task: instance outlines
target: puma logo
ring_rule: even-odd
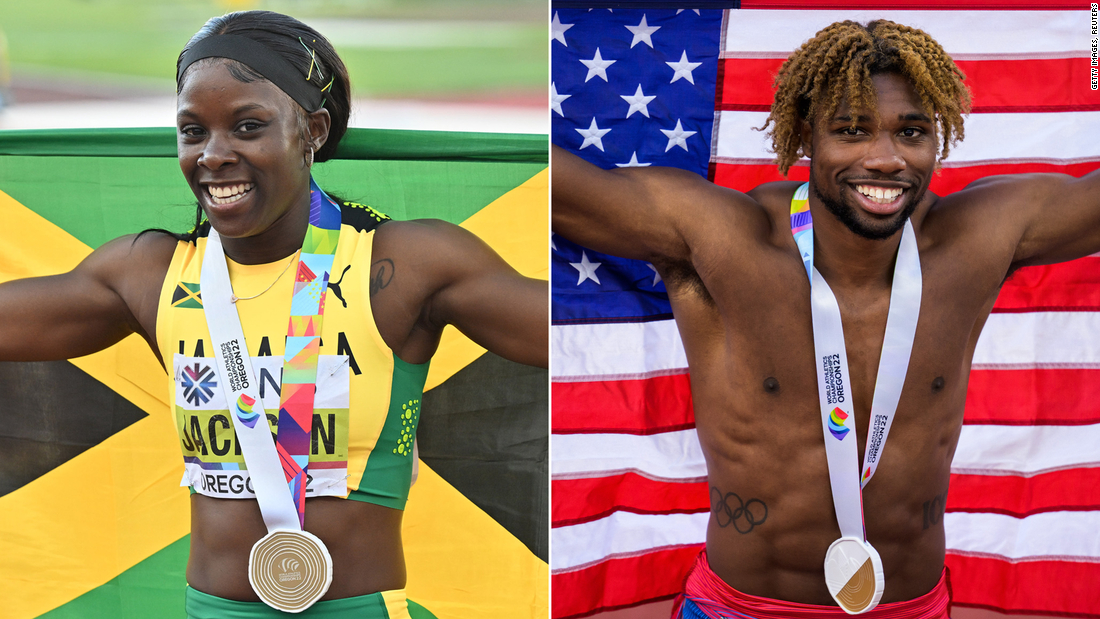
[[[334,283],[330,281],[328,287],[342,303],[344,308],[347,308],[347,301],[343,298],[340,286],[344,277],[351,266],[350,264],[344,268],[340,278],[337,282]]]

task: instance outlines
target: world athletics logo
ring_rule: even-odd
[[[253,406],[256,400],[242,393],[235,405],[237,418],[248,428],[253,428],[255,425],[259,416],[258,413],[253,412]]]
[[[849,430],[844,424],[849,415],[837,407],[829,414],[828,425],[829,429],[833,436],[840,440],[844,439]]]

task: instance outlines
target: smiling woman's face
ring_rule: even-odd
[[[286,234],[296,232],[296,223],[308,217],[309,191],[309,145],[295,109],[296,103],[269,81],[241,82],[232,76],[224,59],[197,63],[188,70],[177,98],[177,137],[179,162],[182,172],[214,228],[227,239]]]

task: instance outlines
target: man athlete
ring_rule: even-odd
[[[943,505],[962,422],[969,371],[978,337],[1005,278],[1017,267],[1066,261],[1100,251],[1100,172],[1077,178],[1054,173],[989,177],[943,198],[927,191],[932,175],[952,144],[962,138],[969,97],[956,64],[927,33],[883,20],[861,25],[847,20],[824,28],[786,61],[776,79],[777,93],[766,125],[783,174],[803,154],[811,159],[808,204],[813,223],[813,265],[834,292],[843,326],[860,464],[860,472],[891,300],[895,265],[907,220],[913,224],[923,282],[912,349],[894,418],[877,472],[861,494],[867,540],[880,554],[885,583],[880,605],[865,616],[947,617],[948,598],[943,520],[926,528],[923,504]],[[792,232],[792,202],[801,182],[773,182],[743,194],[708,182],[694,174],[666,167],[601,170],[556,147],[552,153],[554,232],[601,252],[651,262],[664,281],[687,356],[698,435],[707,464],[712,507],[704,550],[689,578],[675,616],[815,617],[844,614],[832,599],[822,569],[828,548],[840,535],[823,435],[810,279]],[[732,492],[741,497],[756,527],[736,526],[722,504]]]

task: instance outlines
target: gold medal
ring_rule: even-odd
[[[881,598],[884,588],[884,575],[881,560],[876,550],[868,543],[854,537],[841,537],[830,546],[826,554],[825,563],[825,578],[830,594],[842,609],[849,614],[859,614],[873,609]]]
[[[249,560],[249,580],[252,587],[263,602],[269,606],[285,612],[298,613],[308,608],[326,593],[332,581],[332,561],[325,545],[316,536],[304,531],[276,530],[270,532],[253,546]]]

